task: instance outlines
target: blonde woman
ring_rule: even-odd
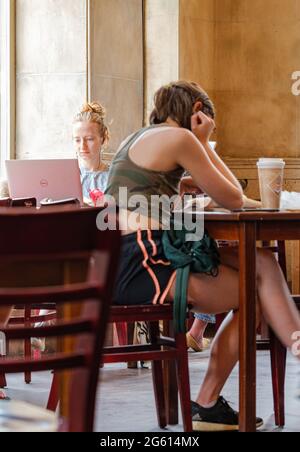
[[[108,165],[102,161],[101,151],[108,145],[110,135],[108,126],[106,123],[106,112],[103,106],[96,101],[91,103],[86,103],[76,115],[73,120],[73,128],[72,132],[73,138],[73,143],[80,167],[83,190],[83,195],[86,200],[90,200],[92,191],[96,190],[105,191],[108,178]]]

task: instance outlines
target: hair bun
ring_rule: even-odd
[[[106,116],[106,111],[104,107],[98,102],[90,102],[84,104],[81,108],[79,112],[77,113],[73,119],[73,124],[80,122],[88,122],[97,124],[99,127],[99,132],[102,138],[103,144],[105,147],[109,141],[110,137],[109,129],[107,124],[105,120]]]
[[[92,113],[96,114],[100,116],[100,119],[104,120],[106,116],[106,111],[105,109],[100,103],[96,102],[91,102],[93,103],[88,103],[84,104],[81,110],[81,113]]]

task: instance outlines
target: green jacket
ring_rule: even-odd
[[[218,273],[218,267],[220,263],[220,257],[216,243],[209,235],[206,230],[202,239],[198,241],[186,241],[186,235],[192,233],[184,229],[177,231],[172,228],[170,231],[165,231],[162,239],[164,250],[166,257],[177,271],[175,296],[174,301],[174,324],[175,332],[186,332],[187,297],[188,281],[190,272],[197,273],[205,273],[216,277]]]

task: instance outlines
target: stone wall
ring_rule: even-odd
[[[300,68],[300,0],[252,0],[215,0],[215,61],[214,70],[216,79],[215,88],[215,98],[220,114],[218,129],[219,152],[226,157],[243,158],[256,158],[260,156],[278,156],[288,158],[300,158],[300,97],[293,96],[291,92],[292,83],[291,78],[292,73]]]
[[[293,96],[291,91],[292,83],[291,77],[293,72],[300,69],[300,0],[264,0],[180,0],[180,77],[194,79],[199,82],[208,90],[216,104],[219,113],[217,121],[218,130],[217,139],[219,144],[218,149],[222,156],[227,158],[242,159],[256,158],[260,156],[278,156],[288,158],[300,158],[300,97]]]

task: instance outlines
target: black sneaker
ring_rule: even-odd
[[[233,410],[224,398],[220,396],[215,406],[211,408],[204,408],[195,402],[192,401],[192,412],[193,430],[196,431],[217,432],[218,431],[239,431],[239,413]],[[264,423],[261,418],[256,418],[256,428],[261,427]]]

